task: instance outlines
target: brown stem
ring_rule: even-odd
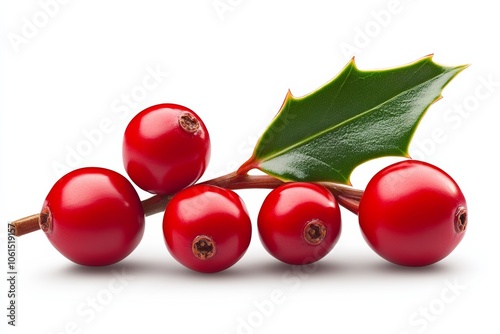
[[[329,189],[336,199],[340,205],[357,215],[359,210],[359,204],[362,196],[365,191],[358,189],[345,185],[327,182],[319,182],[324,186]]]
[[[257,175],[239,174],[235,171],[226,175],[200,183],[201,184],[211,185],[233,190],[242,189],[274,189],[285,182],[268,175]],[[335,196],[340,205],[341,205],[357,215],[359,204],[363,191],[349,186],[327,182],[318,182],[322,185],[329,189],[331,193]],[[36,214],[15,221],[10,224],[11,233],[16,236],[20,236],[40,229],[40,215]],[[164,211],[167,204],[174,195],[156,195],[141,201],[146,217]]]
[[[40,229],[39,223],[40,215],[38,214],[35,214],[19,219],[9,224],[9,233],[15,236],[20,236]]]
[[[163,212],[167,204],[173,196],[174,195],[156,195],[146,199],[141,202],[145,215],[148,216],[158,213]]]
[[[235,172],[200,183],[201,184],[212,185],[234,190],[241,189],[274,189],[285,182],[268,175],[251,175],[245,174],[241,175]],[[359,202],[364,191],[345,185],[328,182],[317,182],[326,187],[336,198],[340,205],[352,212],[356,214],[358,213]],[[151,201],[148,204],[148,210],[144,209],[147,216],[164,211],[166,205],[172,196],[156,195],[144,201],[143,202],[143,208],[146,201]]]

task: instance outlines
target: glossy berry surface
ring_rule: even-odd
[[[250,243],[252,230],[251,222],[245,205],[239,196],[234,192],[230,190],[208,185],[194,185],[183,190],[176,194],[167,205],[164,215],[163,224],[163,231],[166,244],[169,251],[176,260],[188,268],[199,272],[210,273],[224,270],[235,264],[245,253]]]
[[[359,207],[359,223],[365,239],[374,251],[387,260],[400,265],[411,266],[424,266],[437,262],[449,255],[462,239],[464,235],[467,223],[467,210],[466,201],[462,192],[456,182],[447,174],[437,167],[427,163],[415,160],[405,160],[386,167],[377,173],[369,182],[361,199]]]
[[[90,167],[75,170],[65,175],[56,182],[47,195],[40,214],[40,226],[54,247],[63,255],[75,263],[88,266],[100,266],[113,264],[127,257],[136,247],[142,238],[144,231],[144,214],[139,197],[132,185],[127,179],[118,173],[104,168]]]
[[[132,119],[125,130],[123,144],[123,160],[126,171],[134,183],[142,189],[155,194],[173,194],[182,189],[195,183],[203,174],[208,164],[210,157],[210,139],[209,134],[202,120],[191,110],[183,106],[175,104],[158,104],[143,110]]]
[[[287,183],[276,188],[270,192],[264,201],[258,215],[258,228],[261,241],[267,251],[277,259],[289,264],[300,265],[317,261],[329,253],[338,241],[341,231],[341,213],[336,200],[329,190],[320,185],[311,183],[297,182],[295,183]]]

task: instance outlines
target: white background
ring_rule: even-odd
[[[370,250],[361,236],[355,215],[343,210],[343,236],[333,251],[315,266],[299,269],[280,264],[262,249],[255,229],[250,248],[242,260],[226,272],[210,275],[194,273],[175,262],[166,250],[161,231],[161,214],[148,218],[144,239],[134,253],[113,267],[81,268],[62,257],[39,231],[18,239],[17,328],[7,326],[7,279],[0,280],[1,326],[10,333],[114,333],[125,332],[218,333],[336,332],[341,333],[469,333],[483,327],[498,333],[499,270],[498,165],[493,159],[498,150],[499,99],[500,83],[498,36],[500,25],[493,2],[480,0],[455,2],[417,1],[265,1],[251,0],[157,1],[28,1],[1,1],[0,20],[1,229],[1,268],[6,268],[6,223],[38,211],[52,184],[60,177],[53,167],[103,166],[124,173],[121,161],[121,134],[132,116],[147,106],[167,101],[189,106],[203,118],[212,136],[212,160],[203,180],[230,172],[250,156],[255,141],[279,108],[289,87],[296,96],[307,94],[334,77],[354,54],[360,69],[376,69],[406,64],[434,52],[434,61],[447,65],[472,64],[444,89],[443,99],[432,105],[418,129],[410,148],[414,156],[439,166],[454,177],[467,197],[470,215],[468,231],[462,243],[446,260],[426,268],[402,268],[385,262]],[[361,166],[353,175],[353,185],[362,189],[372,174],[392,159],[384,159]],[[254,221],[267,191],[239,190]],[[85,134],[99,128],[104,121],[111,124],[106,133],[89,148]],[[160,73],[145,89],[142,84],[152,70]],[[69,153],[80,148],[86,155],[77,159]],[[117,273],[125,274],[119,284],[114,281]]]

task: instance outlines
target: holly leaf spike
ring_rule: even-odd
[[[289,90],[280,110],[258,141],[251,157],[238,170],[237,174],[245,174],[250,170],[256,168],[283,181],[305,181],[316,182],[320,181],[350,184],[350,176],[355,168],[365,162],[379,157],[390,156],[410,157],[408,151],[411,139],[421,119],[431,104],[438,100],[444,87],[460,72],[469,65],[450,67],[439,65],[432,60],[432,54],[408,65],[389,69],[365,71],[358,69],[353,58],[335,78],[315,91],[303,97],[294,97]]]

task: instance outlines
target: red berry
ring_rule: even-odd
[[[296,183],[287,183],[278,187],[271,191],[264,201],[258,216],[258,228],[261,241],[268,252],[276,258],[288,264],[299,265],[315,262],[328,254],[338,241],[341,231],[341,212],[336,200],[329,190],[320,185],[311,183],[298,182]]]
[[[158,104],[145,109],[135,116],[128,125],[125,131],[123,143],[123,160],[126,171],[134,183],[142,189],[152,193],[161,194],[173,194],[182,189],[195,183],[203,174],[208,164],[210,157],[210,140],[208,132],[202,120],[191,110],[183,106],[174,104]]]
[[[176,260],[190,269],[201,272],[210,273],[224,270],[236,263],[245,253],[250,243],[252,229],[251,222],[244,203],[236,193],[230,190],[208,185],[195,185],[181,191],[175,195],[167,205],[163,220],[163,231],[166,244],[169,251]]]
[[[136,248],[142,238],[144,231],[144,214],[139,197],[131,183],[124,177],[118,173],[107,169],[94,167],[88,167],[75,170],[65,175],[56,182],[46,197],[40,216],[40,226],[54,247],[63,255],[75,263],[90,266],[100,266],[113,264],[125,258]]]
[[[467,223],[467,208],[464,196],[456,182],[447,174],[437,167],[424,162],[413,160],[406,160],[386,167],[377,173],[369,182],[362,196],[359,207],[359,220],[361,229],[365,239],[374,251],[387,260],[397,264],[408,266],[426,266],[441,260],[451,253],[463,238]]]

